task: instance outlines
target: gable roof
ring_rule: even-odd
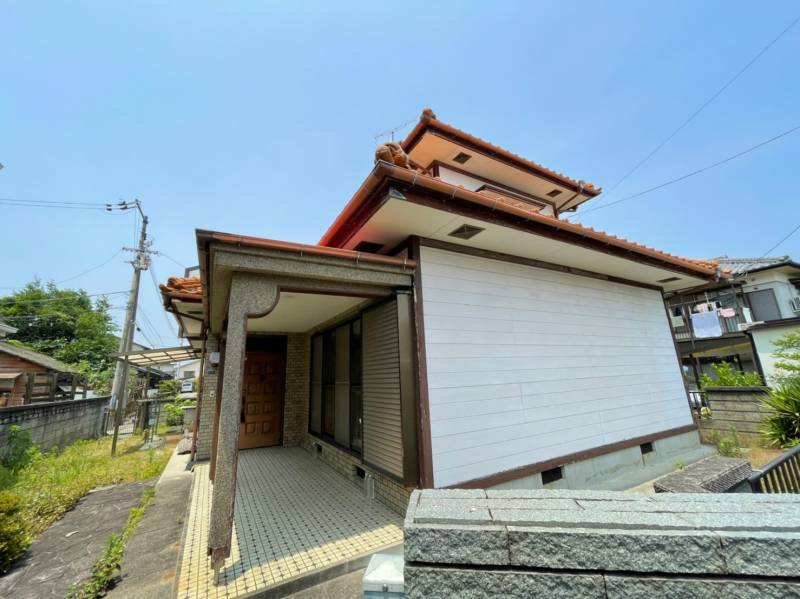
[[[4,341],[0,341],[0,353],[4,353],[41,366],[49,370],[60,372],[78,372],[76,369],[64,363],[49,356]]]
[[[419,121],[406,138],[401,144],[404,151],[409,154],[414,146],[419,142],[426,131],[437,131],[454,140],[491,156],[501,161],[506,162],[544,178],[564,185],[576,191],[580,191],[595,198],[603,190],[591,183],[579,181],[509,151],[439,120],[430,108],[423,110]]]
[[[788,266],[800,269],[800,264],[792,260],[787,254],[783,256],[754,258],[731,258],[724,256],[715,259],[721,266],[729,270],[732,275],[736,276],[783,266]]]

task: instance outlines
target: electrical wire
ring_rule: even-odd
[[[800,224],[796,225],[788,234],[762,254],[759,259],[763,258],[769,254],[781,245],[795,234],[800,228]]]
[[[151,276],[151,280],[157,297],[160,302],[161,300],[161,292],[160,292],[157,280],[157,276],[154,269],[154,266],[151,261],[149,271]],[[161,311],[167,325],[167,329],[173,337],[178,338],[179,336],[177,330],[173,328],[174,323],[171,322],[165,310]]]
[[[13,304],[23,304],[34,303],[39,304],[44,303],[68,301],[82,299],[79,297],[66,297],[62,298],[46,298],[26,300],[13,300]],[[127,291],[115,291],[113,292],[107,292],[92,294],[88,294],[84,297],[96,297],[130,293]],[[0,297],[0,301],[13,297],[11,296],[6,296],[4,297]]]
[[[742,75],[772,47],[800,21],[800,14],[771,41],[765,46],[738,71],[720,88],[713,94],[697,109],[661,142],[632,168],[623,175],[606,193],[609,194],[612,192],[659,151],[702,112]]]
[[[157,254],[166,258],[185,270],[187,267],[183,264],[177,260],[166,254],[163,251],[159,251]]]
[[[622,198],[606,204],[595,206],[579,213],[576,217],[583,216],[592,212],[608,208],[613,206],[642,196],[669,186],[715,168],[725,164],[789,135],[800,130],[800,125],[797,125],[779,134],[717,162],[705,166],[701,168],[639,192]]]
[[[98,265],[75,275],[59,281],[55,281],[55,284],[62,284],[80,277],[84,275],[99,269],[108,264],[124,251],[120,249],[113,254],[110,258]]]

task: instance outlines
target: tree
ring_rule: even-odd
[[[796,377],[800,375],[800,329],[788,332],[772,343],[779,350],[772,354],[778,359],[775,364],[776,368],[784,372],[783,378],[790,377]]]
[[[102,296],[93,302],[84,290],[59,290],[54,283],[43,284],[36,279],[10,296],[0,298],[0,319],[17,328],[17,333],[9,336],[10,340],[19,342],[25,346],[74,366],[86,373],[90,380],[103,392],[110,381],[114,365],[113,354],[118,350],[118,340],[114,335],[115,327],[110,314],[110,305],[107,298]]]

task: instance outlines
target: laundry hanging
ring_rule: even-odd
[[[716,310],[711,312],[703,312],[693,313],[691,316],[692,325],[695,338],[706,338],[721,337],[722,331]]]

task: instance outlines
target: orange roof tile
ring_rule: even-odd
[[[422,111],[420,120],[401,144],[404,150],[409,153],[426,129],[435,129],[465,141],[484,150],[488,153],[496,155],[520,166],[534,171],[576,189],[582,189],[587,195],[596,196],[601,193],[602,189],[589,182],[579,181],[500,147],[439,120],[431,109],[427,108]]]
[[[166,283],[159,286],[161,291],[164,296],[176,299],[182,299],[192,301],[198,301],[202,299],[203,291],[201,280],[199,277],[170,277]]]

